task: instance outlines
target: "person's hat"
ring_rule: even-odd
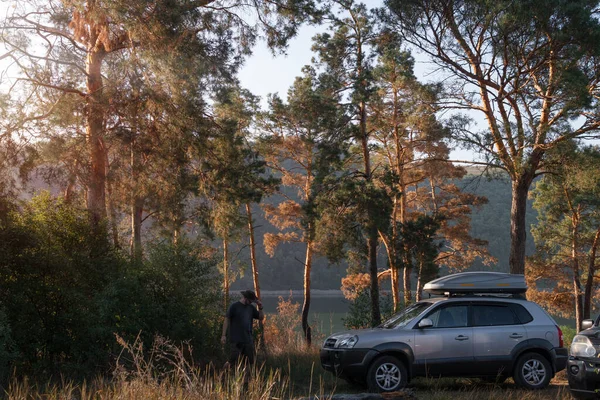
[[[242,296],[251,301],[257,300],[257,297],[254,291],[250,290],[244,290],[246,291],[241,291]]]

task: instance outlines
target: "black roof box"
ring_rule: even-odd
[[[526,292],[527,288],[524,275],[520,274],[513,274],[494,272],[463,272],[442,277],[429,282],[424,285],[423,290],[432,294],[458,294],[477,293],[481,294],[490,293],[517,294],[521,294]]]

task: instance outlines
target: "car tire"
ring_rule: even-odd
[[[395,357],[391,356],[384,356],[379,358],[378,358],[373,362],[368,371],[367,380],[368,387],[371,392],[391,392],[399,390],[405,387],[408,381],[407,370],[403,363]]]
[[[552,369],[547,359],[541,355],[536,353],[524,353],[518,360],[516,364],[513,377],[516,385],[525,389],[534,390],[542,389],[547,387],[552,377]]]

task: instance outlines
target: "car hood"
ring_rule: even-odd
[[[358,336],[358,341],[354,348],[374,348],[383,343],[397,342],[401,342],[415,335],[412,329],[407,330],[403,328],[384,329],[382,328],[373,328],[371,329],[347,330],[336,333],[327,338],[323,346],[333,348],[341,340],[354,336]]]

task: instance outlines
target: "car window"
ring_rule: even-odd
[[[521,324],[526,324],[530,322],[534,319],[532,315],[522,305],[518,304],[511,304],[511,307],[513,311],[517,316],[518,319]]]
[[[431,319],[433,323],[433,328],[445,328],[466,327],[467,325],[468,305],[449,305],[436,309],[433,313],[429,314],[427,318]]]
[[[509,306],[497,304],[474,304],[472,311],[472,326],[487,326],[510,325],[514,325],[520,323],[515,314]]]
[[[408,307],[396,314],[378,327],[387,329],[405,326],[405,325],[432,305],[432,303],[428,302],[418,302]]]

